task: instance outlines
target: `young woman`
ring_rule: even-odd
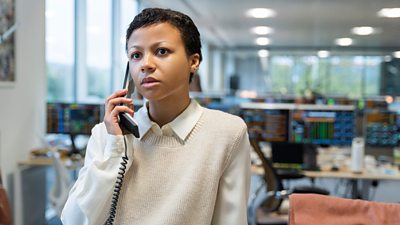
[[[104,224],[108,217],[115,183],[117,179],[121,161],[126,151],[128,159],[116,209],[114,224],[162,225],[247,225],[246,211],[250,179],[250,146],[245,123],[239,117],[222,112],[201,107],[197,102],[189,98],[189,81],[198,68],[202,58],[201,51],[200,35],[192,20],[187,15],[168,9],[150,8],[144,10],[134,18],[127,31],[127,41],[126,48],[129,61],[129,71],[139,92],[147,101],[141,109],[135,112],[125,104],[131,104],[132,100],[124,97],[128,90],[119,90],[107,98],[104,122],[95,126],[88,144],[84,165],[64,207],[62,218],[64,225],[88,224],[93,225]],[[124,135],[118,123],[118,115],[121,111],[133,115],[139,126],[140,138],[135,138],[132,134]]]

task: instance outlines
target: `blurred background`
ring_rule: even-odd
[[[40,0],[36,1],[0,0],[0,56],[2,68],[0,83],[0,169],[13,211],[14,224],[59,224],[56,198],[62,198],[76,178],[84,156],[85,148],[92,126],[102,120],[104,99],[114,91],[121,88],[127,58],[125,52],[125,32],[133,17],[145,7],[169,8],[189,14],[201,32],[203,59],[190,95],[206,107],[218,109],[241,116],[248,125],[250,137],[256,141],[267,158],[271,158],[271,142],[310,144],[316,147],[318,170],[350,170],[353,139],[362,138],[363,168],[378,174],[376,179],[368,179],[368,185],[359,185],[370,192],[355,195],[341,179],[317,179],[317,184],[330,190],[331,195],[387,202],[400,202],[398,184],[400,157],[400,2],[396,0],[246,0],[191,1],[187,0]],[[255,166],[260,165],[260,157],[252,153],[252,161]],[[287,183],[291,186],[310,181],[305,178]],[[135,106],[140,107],[145,100],[135,95]],[[59,173],[56,158],[61,160],[64,169]],[[381,182],[378,177],[393,176]],[[60,178],[64,179],[60,187],[56,185]]]

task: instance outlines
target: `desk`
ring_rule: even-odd
[[[400,174],[395,175],[391,175],[374,173],[362,172],[364,173],[355,173],[348,171],[303,171],[303,173],[306,177],[313,178],[336,178],[341,179],[339,178],[347,179],[368,180],[400,180]]]
[[[362,173],[354,173],[350,171],[302,171],[302,173],[305,177],[313,180],[317,178],[324,178],[343,179],[347,179],[351,181],[352,187],[352,198],[356,198],[363,197],[367,191],[365,188],[366,185],[363,185],[365,190],[360,191],[358,185],[358,181],[374,181],[374,180],[378,181],[389,180],[400,181],[400,173],[394,175],[390,175],[378,173],[371,173],[366,171]],[[252,165],[251,170],[252,174],[257,175],[263,175],[265,170],[260,166]]]
[[[40,157],[18,162],[18,177],[16,180],[16,186],[19,190],[18,191],[22,197],[15,208],[20,212],[22,216],[20,224],[25,225],[47,224],[46,217],[46,210],[48,207],[48,192],[54,180],[53,175],[54,170],[52,170],[53,164],[53,159],[51,158]],[[73,171],[75,177],[79,168],[80,168],[84,161],[72,161],[67,159],[62,161],[67,167],[69,169]]]
[[[29,166],[27,167],[36,166],[52,166],[53,164],[53,160],[52,158],[40,157],[38,158],[33,158],[28,160],[20,161],[18,162],[18,166]],[[83,159],[81,160],[75,161],[68,159],[63,159],[62,161],[67,168],[70,169],[78,169],[83,166]]]
[[[391,175],[375,173],[370,173],[366,172],[360,173],[354,173],[350,171],[302,171],[302,174],[309,178],[334,178],[341,179],[339,178],[348,179],[369,180],[400,180],[400,173],[396,175]],[[252,174],[259,175],[260,175],[264,174],[264,170],[261,166],[253,165],[252,164],[251,169]]]

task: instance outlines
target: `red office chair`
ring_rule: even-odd
[[[1,175],[1,170],[0,172],[0,224],[5,225],[11,225],[12,223],[12,217],[11,208],[8,199],[6,191],[3,186]]]

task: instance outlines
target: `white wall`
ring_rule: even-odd
[[[30,150],[41,145],[40,138],[44,135],[45,129],[45,107],[47,91],[47,83],[45,61],[45,0],[16,0],[15,4],[17,28],[15,36],[15,42],[16,80],[15,85],[8,87],[0,87],[0,165],[4,179],[7,183],[7,177],[16,171],[18,161],[28,159]]]

